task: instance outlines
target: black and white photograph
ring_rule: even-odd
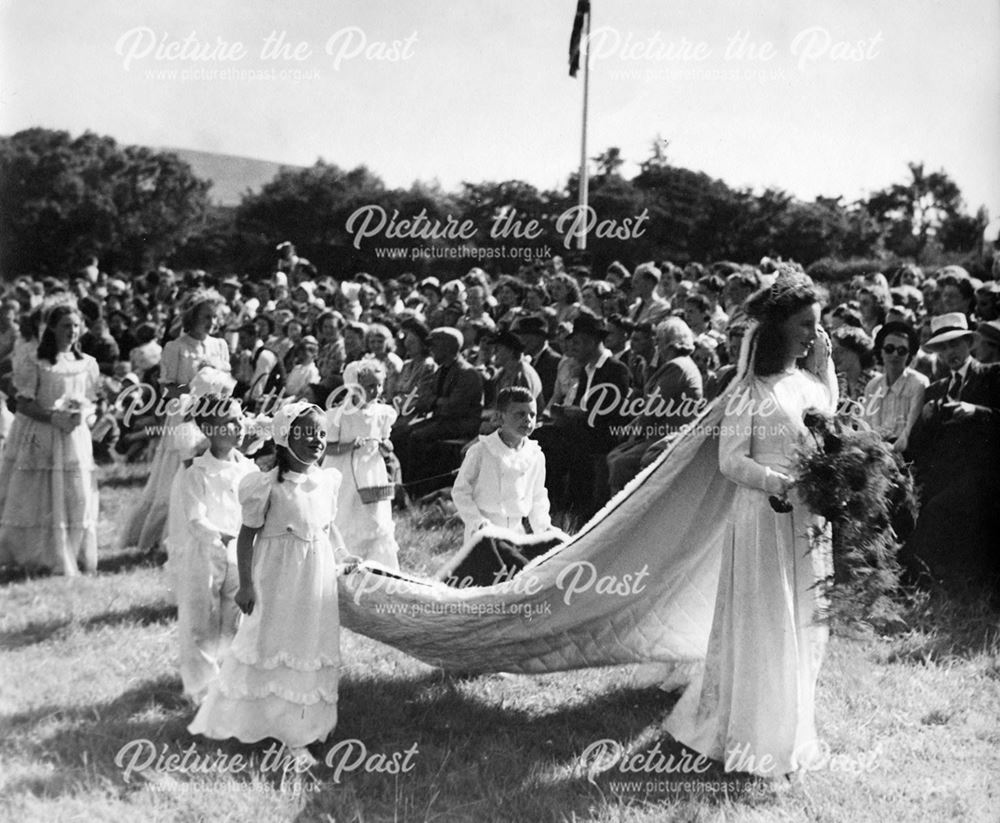
[[[1000,821],[1000,5],[994,0],[425,0],[0,0],[0,821],[154,821],[739,823]]]

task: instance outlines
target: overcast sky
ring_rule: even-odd
[[[542,188],[559,188],[578,163],[582,80],[568,77],[567,49],[576,0],[320,0],[249,2],[230,0],[0,0],[0,134],[35,126],[108,134],[123,142],[200,149],[304,165],[321,158],[348,168],[364,163],[392,186],[436,178],[448,189],[464,181],[524,179]],[[960,185],[971,211],[985,203],[997,228],[1000,220],[1000,2],[988,0],[594,0],[588,154],[619,145],[633,174],[658,134],[666,140],[669,160],[740,186],[783,188],[802,198],[840,194],[853,199],[907,177],[907,160],[946,170]]]

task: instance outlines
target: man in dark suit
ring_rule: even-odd
[[[670,317],[658,325],[655,332],[659,366],[647,376],[642,392],[645,410],[628,423],[629,436],[626,441],[612,449],[607,458],[610,491],[613,495],[638,473],[643,456],[649,446],[694,419],[701,408],[703,385],[701,373],[691,357],[695,347],[693,333],[681,318]]]
[[[431,331],[428,340],[430,354],[439,368],[421,387],[415,402],[415,415],[413,419],[394,427],[391,436],[395,452],[401,461],[403,478],[408,485],[456,468],[460,460],[450,459],[458,456],[458,451],[440,447],[441,441],[474,438],[479,430],[483,398],[483,380],[481,375],[460,353],[463,342],[462,332],[450,327],[438,327]],[[432,487],[411,489],[412,495],[433,491]]]
[[[539,375],[542,383],[542,396],[538,404],[540,409],[544,408],[552,396],[556,379],[560,356],[548,345],[549,327],[545,318],[535,315],[519,315],[513,323],[510,331],[524,343],[525,353],[531,357],[531,365]]]
[[[1000,482],[1000,364],[981,364],[970,355],[974,336],[964,314],[955,312],[933,318],[930,337],[925,344],[949,369],[949,376],[931,384],[926,391],[923,410],[911,434],[908,455],[914,459],[922,503],[917,524],[904,549],[903,560],[912,574],[919,576],[929,573],[932,578],[952,583],[997,580],[1000,569],[1000,508],[996,504],[996,490]]]
[[[536,435],[546,457],[546,485],[556,506],[571,510],[579,516],[590,517],[606,500],[608,495],[605,458],[618,439],[617,429],[623,421],[621,410],[630,386],[629,369],[613,356],[603,343],[608,331],[605,322],[587,309],[581,309],[574,320],[571,332],[567,339],[567,354],[578,362],[582,370],[579,385],[565,403],[552,407],[553,421],[537,430]]]

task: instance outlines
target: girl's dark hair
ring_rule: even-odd
[[[874,343],[874,358],[878,364],[882,366],[882,348],[887,336],[900,336],[907,338],[909,351],[906,362],[908,364],[912,362],[920,346],[918,333],[910,324],[902,322],[888,322],[881,327],[876,335]]]
[[[58,352],[56,346],[54,329],[65,316],[75,315],[83,320],[78,310],[71,305],[63,304],[55,307],[49,312],[44,330],[41,336],[36,355],[39,360],[47,360],[55,365]],[[70,349],[76,359],[83,359],[79,346],[79,340]]]
[[[286,472],[291,470],[291,461],[293,457],[288,447],[275,445],[275,450],[277,474],[277,482],[281,483]]]
[[[759,322],[754,360],[754,375],[765,376],[779,373],[784,367],[787,342],[782,326],[785,321],[803,309],[818,302],[817,294],[813,283],[808,276],[790,272],[779,275],[772,285],[760,289],[748,298],[744,304],[747,315]]]

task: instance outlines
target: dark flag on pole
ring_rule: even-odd
[[[571,36],[569,50],[570,76],[575,78],[580,66],[581,40],[583,32],[585,16],[590,14],[590,4],[589,0],[578,0]]]

